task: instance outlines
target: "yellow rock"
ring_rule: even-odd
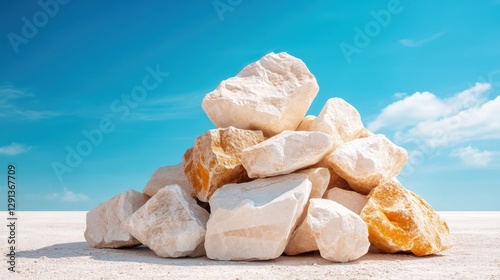
[[[368,225],[370,242],[382,251],[389,253],[404,251],[410,251],[418,256],[423,256],[438,253],[451,247],[451,240],[448,226],[446,222],[434,211],[432,207],[419,196],[410,191],[405,189],[397,179],[394,178],[372,190],[368,197],[368,202],[360,214],[363,219]]]
[[[209,198],[217,189],[226,184],[233,183],[241,183],[249,180],[246,170],[242,166],[240,154],[242,150],[246,148],[262,142],[264,138],[262,131],[245,130],[232,127],[221,129],[216,129],[210,130],[196,139],[193,148],[187,150],[184,156],[184,171],[195,192],[198,199],[204,202],[208,202]]]

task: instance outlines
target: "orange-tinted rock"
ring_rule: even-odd
[[[383,252],[392,253],[402,251],[410,251],[418,256],[423,256],[438,253],[445,250],[451,246],[451,240],[448,226],[446,222],[434,211],[432,207],[419,196],[410,191],[405,189],[397,179],[394,178],[372,190],[368,198],[368,202],[361,212],[361,216],[368,226],[370,242]]]
[[[196,139],[194,146],[184,154],[184,171],[196,194],[200,201],[207,202],[210,197],[217,189],[226,184],[243,182],[249,180],[246,170],[242,167],[240,154],[242,150],[246,148],[262,142],[264,139],[263,133],[259,131],[245,130],[232,127],[222,129],[216,129],[210,130]]]

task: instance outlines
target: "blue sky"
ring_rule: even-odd
[[[410,152],[410,161],[400,177],[407,188],[421,195],[438,210],[500,210],[500,144],[500,35],[500,1],[485,1],[291,1],[285,4],[281,1],[121,1],[119,5],[100,1],[41,1],[2,1],[0,33],[0,137],[1,199],[5,201],[7,164],[16,164],[18,172],[18,207],[22,210],[86,210],[127,189],[141,190],[157,167],[179,163],[185,150],[191,147],[195,138],[213,126],[201,108],[202,97],[215,88],[221,80],[236,75],[243,67],[270,52],[287,52],[303,60],[318,80],[320,91],[308,113],[317,115],[328,98],[340,96],[358,109],[366,126],[387,136]],[[80,159],[70,157],[71,166],[67,165],[67,155],[78,148],[86,154]],[[58,163],[66,165],[59,175],[54,170]],[[94,140],[90,146],[85,144],[88,134]]]

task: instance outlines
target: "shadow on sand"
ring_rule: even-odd
[[[144,246],[122,249],[97,249],[90,246],[85,242],[72,242],[52,245],[35,250],[18,252],[18,257],[37,259],[43,257],[53,259],[64,258],[87,257],[95,260],[104,261],[114,261],[144,263],[186,266],[212,266],[217,265],[221,266],[240,265],[256,266],[265,265],[290,266],[327,265],[353,265],[359,263],[376,261],[377,262],[385,261],[389,262],[400,261],[414,261],[440,257],[440,255],[436,255],[424,257],[417,257],[412,254],[407,254],[403,253],[399,254],[369,253],[355,261],[347,263],[333,263],[322,258],[317,252],[313,253],[302,254],[300,258],[284,255],[272,261],[217,261],[211,260],[206,257],[190,258],[181,258],[175,259],[158,257],[153,251]]]

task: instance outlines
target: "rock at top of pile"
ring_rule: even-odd
[[[367,226],[364,222],[358,215],[339,204],[333,201],[324,199],[311,199],[304,222],[299,226],[292,236],[288,245],[285,250],[286,254],[293,255],[318,250],[323,258],[336,262],[345,262],[354,260],[366,254],[370,245],[368,238],[368,231]]]
[[[224,185],[230,183],[237,183],[249,180],[247,173],[241,163],[241,151],[246,148],[257,144],[263,141],[264,137],[261,131],[244,130],[232,127],[222,129],[213,129],[208,131],[196,139],[193,147],[184,153],[184,171],[197,196],[200,201],[207,202],[212,194],[219,188]]]
[[[147,183],[142,192],[146,194],[151,197],[152,197],[162,188],[166,186],[175,184],[181,187],[186,191],[189,196],[193,197],[195,196],[194,191],[189,181],[184,172],[184,167],[183,162],[179,164],[174,166],[166,166],[158,168],[153,174],[150,179]]]
[[[376,188],[369,194],[367,203],[361,212],[361,216],[368,226],[370,242],[383,252],[392,253],[403,251],[410,251],[418,256],[423,256],[438,253],[451,247],[451,239],[447,223],[434,211],[432,207],[419,196],[403,187],[403,186],[395,177],[384,184]]]
[[[262,130],[266,136],[273,136],[285,130],[295,130],[301,122],[319,90],[316,79],[306,66],[303,61],[283,52],[278,54],[269,53],[256,62],[247,66],[236,76],[222,81],[216,89],[205,96],[202,103],[203,109],[209,118],[217,127],[222,128],[232,126],[243,129]]]
[[[357,132],[361,130],[364,127],[359,113],[354,107],[342,99],[340,98],[331,98],[326,103],[318,116],[308,124],[308,131],[320,131],[331,135],[334,139],[337,146],[353,139]]]
[[[113,248],[132,247],[141,245],[141,242],[128,233],[125,227],[125,222],[134,212],[145,204],[150,197],[134,190],[129,190],[114,197],[102,203],[87,213],[86,218],[86,229],[84,235],[87,242],[92,246],[98,248]]]
[[[281,176],[254,180],[250,182],[238,184],[228,184],[217,190],[210,199],[211,215],[207,225],[207,229],[205,245],[207,256],[212,259],[223,260],[264,260],[277,258],[282,254],[299,217],[302,213],[311,191],[311,183],[305,174],[291,174]]]
[[[283,132],[264,141],[258,144],[245,149],[241,152],[241,160],[243,165],[247,171],[250,178],[261,178],[274,176],[288,174],[300,169],[316,164],[328,154],[333,148],[334,143],[332,137],[324,133],[315,131],[310,132],[306,131],[283,131]]]
[[[361,194],[367,194],[374,188],[395,176],[399,173],[408,159],[408,155],[406,150],[394,144],[382,134],[376,135],[358,139],[348,142],[340,146],[331,154],[327,160],[333,170],[348,182],[350,187]]]
[[[197,202],[190,196],[178,185],[169,185],[159,190],[148,202],[129,217],[125,224],[127,231],[137,239],[156,253],[159,257],[167,257],[174,258],[187,256],[192,257],[201,256],[205,254],[204,245],[204,241],[209,213],[204,209],[197,205]]]

